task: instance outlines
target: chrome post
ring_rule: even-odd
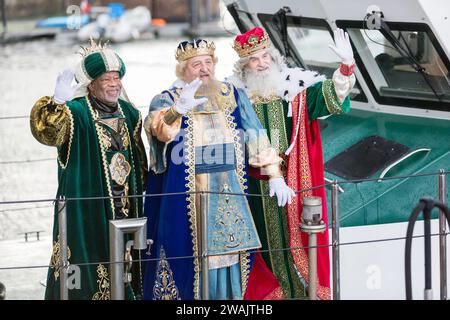
[[[67,281],[68,277],[67,271],[68,263],[67,240],[67,216],[66,205],[67,203],[64,196],[60,196],[57,201],[58,215],[59,238],[60,252],[59,262],[60,268],[60,300],[68,300],[68,285]]]
[[[322,219],[322,197],[303,197],[303,209],[300,227],[302,231],[308,233],[308,265],[309,267],[308,272],[309,276],[308,283],[308,295],[310,300],[317,300],[317,285],[318,281],[317,274],[317,234],[325,231],[326,227],[324,222]]]
[[[136,218],[134,219],[112,220],[109,221],[109,240],[111,269],[111,300],[124,300],[125,296],[125,288],[124,284],[125,282],[124,265],[124,256],[125,252],[124,245],[124,234],[133,234],[133,248],[137,250],[142,250],[147,248],[147,241],[146,237],[147,233],[147,218]]]
[[[443,211],[439,208],[439,246],[440,268],[440,300],[447,300],[447,266],[446,243],[446,218]],[[438,178],[438,198],[441,203],[446,204],[446,179],[445,170],[441,168]]]
[[[339,233],[340,229],[339,214],[339,204],[338,200],[339,192],[339,186],[337,181],[335,180],[332,185],[331,199],[332,219],[332,242],[333,250],[332,248],[333,270],[333,300],[340,300],[340,264]]]

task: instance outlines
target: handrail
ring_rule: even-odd
[[[382,171],[378,180],[378,182],[381,182],[386,174],[394,167],[408,158],[415,154],[419,152],[430,152],[431,150],[431,148],[421,148],[414,150],[406,154],[399,159],[392,163],[388,166]]]

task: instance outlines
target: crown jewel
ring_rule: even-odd
[[[246,57],[261,50],[265,49],[269,47],[269,37],[266,31],[259,27],[257,27],[241,35],[239,35],[235,38],[233,46],[234,49],[238,54],[240,58]]]
[[[214,56],[215,46],[214,42],[209,42],[205,40],[195,40],[192,42],[187,42],[187,41],[180,43],[176,50],[175,57],[179,62],[185,61],[193,57],[201,55],[209,55]]]

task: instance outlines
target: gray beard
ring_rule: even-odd
[[[206,97],[210,99],[215,98],[215,96],[219,93],[220,89],[220,85],[221,83],[213,77],[208,85],[203,85],[197,90],[196,95],[197,96],[202,96]]]
[[[276,67],[270,66],[266,73],[262,74],[256,71],[246,70],[245,75],[244,83],[251,95],[266,96],[277,93],[277,89],[282,83],[282,73]]]

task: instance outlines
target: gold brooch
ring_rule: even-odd
[[[131,170],[131,166],[130,165],[126,160],[123,154],[119,153],[115,153],[111,160],[111,164],[109,166],[111,177],[116,183],[123,186]]]

